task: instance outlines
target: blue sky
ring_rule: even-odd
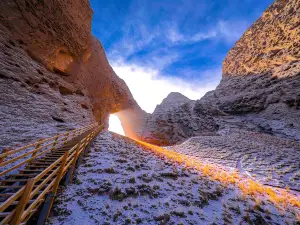
[[[151,112],[170,91],[178,91],[193,99],[197,99],[204,95],[206,91],[214,89],[219,82],[221,77],[222,62],[228,51],[252,23],[260,17],[262,13],[273,1],[269,0],[149,0],[134,0],[130,1],[120,0],[91,0],[91,5],[94,12],[92,23],[92,32],[102,43],[112,66],[117,73],[128,85],[137,101],[146,111]],[[150,101],[147,105],[143,103],[146,99]],[[157,93],[153,94],[153,87]]]

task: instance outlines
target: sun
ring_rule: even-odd
[[[125,136],[124,131],[122,127],[121,122],[117,116],[112,114],[111,114],[109,118],[109,126],[108,130],[122,135]]]

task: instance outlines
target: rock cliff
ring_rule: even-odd
[[[299,0],[276,0],[253,25],[249,27],[245,33],[229,52],[223,63],[223,74],[222,79],[216,90],[207,93],[204,97],[197,101],[190,101],[158,115],[154,114],[148,117],[140,138],[150,142],[163,145],[176,143],[184,140],[188,137],[206,134],[219,133],[239,128],[269,133],[300,140],[300,44],[300,18],[299,14],[300,4]],[[227,123],[229,117],[231,122]]]
[[[160,105],[158,105],[152,114],[147,116],[145,122],[144,126],[140,133],[140,139],[147,142],[153,143],[159,145],[170,145],[181,141],[193,136],[198,135],[208,135],[217,131],[218,126],[215,122],[213,118],[210,114],[206,114],[201,107],[197,102],[191,100],[179,93],[170,93],[162,102]]]
[[[66,1],[62,0],[46,1],[23,0],[15,1],[0,1],[0,28],[0,103],[1,147],[12,144],[12,139],[16,142],[28,142],[39,137],[44,137],[60,131],[72,128],[78,125],[86,125],[95,121],[107,124],[108,114],[134,107],[136,113],[142,112],[136,103],[124,81],[117,76],[107,61],[104,50],[100,42],[91,35],[91,24],[92,12],[88,0]]]
[[[299,87],[300,83],[300,18],[299,14],[300,2],[296,0],[277,0],[263,13],[262,17],[257,20],[245,33],[241,38],[229,52],[223,63],[223,76],[219,86],[214,91],[207,94],[202,101],[209,101],[215,105],[221,110],[230,114],[244,114],[255,113],[259,116],[269,119],[282,120],[300,129],[299,122],[300,110],[300,91]]]
[[[234,47],[229,51],[223,63],[223,76],[238,76],[270,73],[274,76],[284,77],[296,75],[299,73],[300,41],[300,32],[299,28],[300,24],[300,16],[299,12],[300,8],[300,2],[297,0],[276,0],[272,5],[268,7],[261,17],[250,27],[236,43]]]
[[[60,0],[50,1],[19,0],[0,2],[1,11],[0,18],[0,86],[1,146],[6,146],[14,140],[18,143],[50,135],[58,131],[68,129],[96,121],[107,124],[109,113],[117,113],[128,136],[161,145],[171,145],[196,135],[216,135],[231,129],[242,128],[300,139],[300,104],[299,19],[299,0],[276,0],[246,32],[229,52],[223,63],[223,77],[216,90],[209,92],[200,100],[192,101],[178,93],[171,93],[155,110],[153,114],[147,114],[137,105],[124,81],[119,78],[108,63],[103,47],[99,41],[91,35],[91,24],[92,12],[88,0],[64,1]]]

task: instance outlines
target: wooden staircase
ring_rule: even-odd
[[[45,139],[41,139],[35,143],[10,151],[4,150],[0,156],[0,225],[5,224],[10,224],[15,225],[27,223],[34,214],[37,217],[36,224],[44,224],[50,212],[53,202],[55,196],[60,183],[66,184],[71,182],[73,173],[77,163],[79,162],[83,155],[87,150],[91,142],[104,127],[96,123],[85,127],[77,129]]]

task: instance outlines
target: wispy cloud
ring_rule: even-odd
[[[112,66],[115,71],[126,83],[130,89],[135,99],[138,103],[145,111],[149,112],[153,112],[157,104],[160,104],[162,100],[171,92],[179,92],[191,99],[195,100],[200,98],[208,91],[215,89],[219,82],[221,75],[221,69],[212,70],[204,71],[202,72],[204,76],[201,80],[196,80],[192,81],[181,78],[172,77],[163,75],[160,71],[152,68],[143,67],[135,64],[130,64],[119,61],[120,62],[112,62]]]
[[[226,3],[226,7],[220,7],[222,0],[203,0],[145,1],[134,0],[128,1],[104,1],[91,0],[95,14],[93,24],[93,33],[103,42],[106,49],[108,58],[117,74],[124,79],[138,102],[146,111],[150,112],[171,92],[175,91],[180,92],[192,99],[198,99],[208,91],[214,89],[221,79],[221,69],[222,61],[229,50],[253,21],[258,17],[258,11],[262,12],[271,0],[261,1],[257,0],[249,1],[232,0]]]
[[[233,43],[237,41],[242,35],[250,25],[250,23],[249,21],[241,20],[232,22],[234,21],[232,21],[220,20],[218,23],[218,32],[225,41],[229,43]]]
[[[167,37],[172,44],[186,44],[204,41],[202,40],[216,39],[219,41],[223,41],[227,43],[231,44],[238,40],[246,30],[249,25],[249,22],[245,21],[233,21],[219,20],[215,24],[211,25],[211,28],[207,28],[206,30],[192,34],[188,34],[180,33],[177,28],[172,27],[168,29],[168,33]]]

